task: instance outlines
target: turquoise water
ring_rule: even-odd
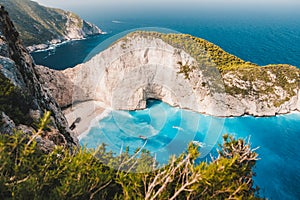
[[[143,147],[152,153],[160,163],[166,163],[170,155],[177,155],[183,152],[189,142],[194,141],[201,142],[201,158],[204,160],[209,159],[209,154],[216,155],[216,151],[217,143],[222,141],[222,134],[229,133],[239,138],[246,138],[251,136],[252,147],[260,147],[257,151],[262,159],[257,162],[255,170],[257,175],[255,178],[255,184],[259,185],[261,189],[261,196],[271,197],[273,199],[300,199],[300,192],[298,189],[300,182],[300,161],[298,153],[298,149],[300,141],[300,114],[298,113],[266,118],[245,117],[225,118],[219,118],[203,115],[193,112],[172,107],[160,101],[152,100],[148,102],[147,109],[138,111],[111,111],[107,116],[92,127],[88,134],[81,138],[80,143],[90,148],[95,148],[103,142],[107,144],[107,148],[117,154],[128,145],[132,154],[137,147]],[[143,139],[139,136],[147,137],[147,142]]]

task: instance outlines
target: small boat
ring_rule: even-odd
[[[198,141],[195,140],[191,142],[193,143],[193,144],[203,148],[205,145],[205,143]]]
[[[176,129],[180,131],[184,131],[182,130],[184,129],[178,126],[172,126],[173,129]]]
[[[147,137],[140,135],[139,134],[139,138],[144,139],[142,140],[147,140]]]

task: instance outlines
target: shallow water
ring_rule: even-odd
[[[102,143],[106,143],[108,150],[111,150],[117,154],[128,145],[132,154],[136,148],[141,147],[145,144],[144,148],[150,151],[160,163],[166,163],[171,155],[178,155],[186,149],[188,143],[192,141],[200,142],[201,146],[201,159],[208,159],[209,154],[216,155],[216,151],[217,143],[222,141],[222,134],[229,133],[239,138],[246,138],[251,136],[252,147],[260,147],[257,151],[262,159],[257,162],[255,170],[257,177],[255,177],[255,182],[261,189],[260,195],[277,199],[295,199],[300,198],[300,192],[298,189],[300,182],[300,158],[297,153],[300,140],[300,114],[298,113],[266,118],[245,117],[223,118],[219,118],[203,115],[193,112],[172,107],[160,101],[152,100],[148,102],[148,109],[137,111],[112,111],[103,119],[97,124],[93,126],[86,136],[80,139],[80,143],[90,148],[95,148]],[[146,145],[144,139],[140,138],[142,135],[148,139]]]

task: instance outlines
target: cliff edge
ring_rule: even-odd
[[[116,42],[110,47],[97,55],[87,62],[63,71],[50,70],[43,67],[38,68],[42,81],[51,91],[59,104],[64,107],[76,103],[91,101],[101,102],[106,107],[124,110],[133,110],[145,108],[147,99],[152,98],[159,99],[171,105],[206,114],[223,117],[248,115],[259,116],[272,116],[300,110],[300,94],[299,90],[300,80],[300,70],[293,66],[283,64],[260,66],[243,60],[224,51],[219,47],[205,40],[188,35],[180,34],[164,34],[153,32],[134,32]],[[43,75],[47,73],[52,76]]]
[[[18,34],[6,10],[1,5],[0,10],[0,83],[1,87],[0,92],[0,129],[1,133],[7,133],[12,134],[13,130],[21,130],[26,133],[31,134],[35,132],[37,124],[45,111],[50,111],[51,115],[50,122],[47,129],[38,139],[38,142],[45,151],[49,151],[56,145],[65,145],[69,147],[76,146],[78,145],[77,139],[73,137],[73,133],[69,130],[67,121],[62,113],[60,108],[50,94],[47,89],[42,86],[38,79],[31,56],[22,44]]]

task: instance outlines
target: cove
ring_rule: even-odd
[[[107,116],[95,124],[92,125],[90,130],[80,138],[81,145],[85,145],[89,148],[95,148],[103,143],[107,143],[107,149],[117,154],[128,146],[131,153],[137,148],[142,147],[150,151],[160,164],[166,163],[171,155],[178,155],[185,150],[189,142],[193,141],[200,144],[201,160],[208,160],[210,154],[216,155],[217,144],[222,141],[222,135],[226,133],[232,134],[237,138],[246,138],[251,137],[250,141],[252,148],[256,147],[260,147],[257,151],[261,160],[257,161],[255,169],[256,175],[254,179],[256,184],[260,187],[260,196],[275,199],[298,199],[300,195],[298,188],[298,184],[300,181],[300,158],[298,155],[298,146],[300,142],[300,113],[295,113],[273,117],[263,118],[258,118],[249,116],[228,118],[218,118],[201,114],[186,110],[172,107],[160,101],[154,100],[148,100],[147,105],[147,109],[135,111],[110,111]]]

